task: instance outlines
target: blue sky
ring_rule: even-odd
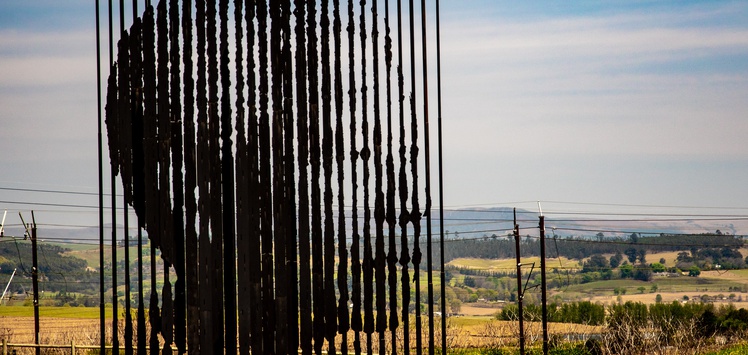
[[[481,1],[441,1],[445,193],[445,206],[516,205],[529,208],[535,200],[611,204],[730,207],[748,208],[748,143],[748,3],[739,1],[624,1],[526,2],[485,0]],[[94,1],[7,0],[0,2],[0,187],[96,192],[97,186],[96,153],[96,89]],[[0,190],[0,201],[27,201],[82,204],[96,204],[90,196]],[[55,208],[35,206],[46,222],[96,225],[95,209],[72,213],[44,212]],[[0,209],[27,211],[31,206],[0,202]]]
[[[736,2],[682,2],[666,4],[649,2],[584,2],[572,7],[519,5],[485,2],[490,9],[454,8],[455,14],[444,21],[444,71],[445,123],[451,126],[446,137],[451,162],[456,162],[446,175],[450,186],[483,186],[487,189],[460,189],[452,200],[457,206],[481,200],[486,203],[508,201],[547,200],[702,206],[745,206],[747,194],[742,182],[748,171],[745,138],[748,131],[746,94],[748,89],[748,5]]]

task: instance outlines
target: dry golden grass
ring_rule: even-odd
[[[649,253],[645,256],[648,263],[658,263],[661,259],[665,259],[665,267],[674,267],[676,264],[676,259],[679,251],[674,251],[672,252],[667,252]]]
[[[497,303],[465,303],[461,305],[459,313],[468,316],[492,316],[503,309],[501,305]]]
[[[98,319],[51,318],[40,318],[40,337],[43,343],[68,344],[74,339],[78,345],[93,345],[98,344],[99,324]],[[13,343],[34,343],[34,317],[0,317],[0,338]],[[97,336],[90,336],[94,331]]]
[[[672,252],[667,252],[649,253],[645,256],[648,263],[654,263],[659,261],[664,258],[666,267],[672,267],[676,266],[676,260],[679,253],[684,251],[670,251]],[[740,248],[739,251],[744,256],[748,255],[748,248]],[[748,280],[745,281],[748,282]]]
[[[448,331],[448,343],[450,347],[461,348],[497,348],[517,345],[519,337],[519,325],[517,321],[503,321],[490,319],[484,322],[472,322],[450,327]],[[571,334],[586,334],[599,333],[604,329],[601,327],[576,324],[556,323],[548,323],[548,334],[560,336]],[[542,342],[542,328],[540,322],[524,322],[526,345],[531,346]],[[453,321],[458,323],[458,318]]]
[[[508,273],[516,271],[516,259],[489,259],[467,258],[457,258],[447,263],[453,266],[478,269],[482,270]],[[562,264],[564,268],[572,268],[581,266],[578,261],[561,257],[561,264],[560,265],[557,258],[553,258],[553,262],[547,261],[547,265],[549,269],[558,269]],[[540,263],[540,258],[536,256],[534,257],[526,257],[522,258],[523,265],[529,265],[535,262],[536,268]]]
[[[60,318],[41,317],[40,322],[40,344],[68,346],[73,342],[77,346],[100,346],[100,325],[98,319]],[[4,340],[8,343],[15,344],[34,344],[34,317],[12,317],[0,316],[0,341]],[[118,328],[118,336],[121,348],[124,349],[124,321],[120,319]],[[70,349],[42,349],[42,354],[70,354]],[[106,326],[106,345],[112,345],[112,332],[111,319]],[[33,348],[17,348],[17,354],[34,354]],[[133,341],[137,340],[137,332],[134,328]]]
[[[448,319],[447,337],[448,347],[461,348],[499,346],[509,346],[516,343],[518,335],[518,322],[496,320],[492,317],[458,317]],[[77,345],[99,345],[99,320],[81,319],[47,318],[41,320],[41,344],[69,345],[72,341]],[[33,343],[33,331],[34,323],[32,317],[0,317],[0,338],[10,343]],[[553,334],[586,333],[600,332],[599,327],[570,324],[549,323],[549,332]],[[527,344],[538,343],[542,334],[540,322],[525,322]],[[392,347],[392,334],[388,330],[384,335],[384,348],[380,349],[379,335],[375,332],[371,336],[372,349],[376,353],[388,352]],[[416,340],[415,317],[410,318],[409,344],[411,348],[415,347]],[[427,317],[422,317],[422,338],[423,344],[429,343]],[[395,334],[397,348],[402,349],[404,345],[404,334],[402,325]],[[440,319],[436,318],[434,338],[438,345],[441,341]],[[43,354],[68,354],[70,349],[44,349]],[[355,333],[350,330],[347,335],[348,349],[354,349]],[[359,340],[363,350],[366,351],[367,335],[361,332]],[[33,348],[18,348],[18,354],[33,354]],[[335,337],[336,349],[340,350],[342,343],[342,335]],[[124,346],[121,325],[120,330],[120,347]],[[108,340],[111,336],[110,324],[107,328]]]
[[[99,345],[99,336],[100,332],[98,319],[51,318],[40,318],[40,344],[63,345],[69,346],[73,342],[77,345]],[[0,339],[12,344],[34,344],[34,317],[0,317]],[[43,349],[42,354],[69,354],[71,349]],[[15,348],[17,354],[34,354],[34,348]],[[111,333],[111,326],[108,331]]]

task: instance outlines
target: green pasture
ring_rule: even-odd
[[[94,268],[98,268],[100,255],[98,245],[91,246],[90,244],[85,246],[81,246],[64,253],[65,256],[73,256],[85,260],[87,263],[88,267]],[[104,248],[104,255],[105,263],[109,263],[111,260],[111,246],[107,244]],[[128,247],[131,258],[131,263],[137,262],[137,246]],[[117,247],[117,260],[120,261],[124,260],[124,247]],[[143,259],[143,263],[150,262],[149,255],[144,255]],[[147,246],[143,246],[144,251],[149,250]]]
[[[593,294],[600,295],[613,294],[614,289],[619,288],[625,288],[628,290],[635,290],[641,286],[649,287],[652,283],[628,279],[619,279],[615,280],[603,280],[580,284],[571,285],[563,289],[566,292],[571,292],[585,294]]]
[[[702,291],[725,292],[730,291],[730,288],[741,288],[745,285],[739,282],[727,279],[696,277],[677,277],[673,278],[656,278],[650,283],[656,283],[658,286],[658,292],[698,292]]]
[[[63,307],[41,306],[39,309],[40,317],[49,318],[65,318],[88,319],[98,319],[100,314],[100,309],[97,307]],[[34,317],[34,308],[31,306],[0,306],[0,316],[13,317]],[[112,315],[111,305],[107,305],[105,310],[107,318],[111,319]]]
[[[729,273],[748,279],[748,269],[741,269],[739,270],[730,270]]]
[[[60,243],[44,241],[42,240],[44,244],[42,245],[52,245],[60,247],[64,249],[70,250],[66,253],[79,251],[96,250],[98,253],[98,244],[93,244],[94,242],[89,243],[91,244],[85,243],[76,244],[70,243]],[[95,242],[98,243],[98,241]]]
[[[571,285],[562,289],[565,296],[568,293],[576,293],[590,295],[613,295],[616,288],[621,288],[626,289],[626,294],[633,294],[639,292],[638,288],[642,286],[646,288],[648,293],[653,284],[658,286],[657,293],[700,292],[729,292],[733,289],[745,286],[742,283],[727,279],[696,277],[684,277],[671,277],[655,278],[650,282],[628,279],[605,280],[579,284]]]

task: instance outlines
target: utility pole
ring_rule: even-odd
[[[543,354],[547,355],[549,342],[548,336],[547,313],[547,297],[546,274],[546,264],[545,241],[545,230],[544,217],[541,210],[539,218],[540,240],[541,285],[542,318],[543,342]]]
[[[525,353],[524,345],[525,341],[524,335],[523,314],[523,293],[524,295],[522,284],[521,265],[520,246],[520,240],[519,227],[517,223],[516,212],[516,207],[514,210],[514,233],[516,248],[516,260],[517,270],[516,268],[518,287],[518,295],[517,299],[518,305],[519,331],[520,355],[524,355]]]
[[[30,237],[32,245],[32,280],[33,296],[34,318],[34,334],[36,347],[35,350],[36,355],[40,355],[39,338],[40,329],[39,310],[39,299],[38,276],[37,242],[37,228],[33,211],[31,211],[32,218],[32,222],[29,233],[29,225],[26,224],[20,212],[19,215],[27,233]]]

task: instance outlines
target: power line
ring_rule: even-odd
[[[25,205],[42,206],[55,207],[80,208],[85,208],[96,209],[100,208],[98,206],[88,205],[69,204],[55,203],[37,202],[15,201],[0,200],[0,203],[12,204]]]
[[[667,218],[645,219],[553,219],[552,222],[569,222],[573,223],[596,222],[680,222],[703,221],[743,221],[748,220],[748,216],[747,216],[735,218],[737,217],[726,218],[716,217],[710,217],[691,219],[693,218]]]
[[[99,228],[99,226],[97,225],[85,225],[71,224],[49,223],[39,223],[38,226],[54,227],[67,228]],[[19,223],[14,223],[16,224],[6,224],[3,226],[8,227],[23,227],[23,225]],[[118,228],[120,228],[119,225]]]
[[[499,207],[513,205],[543,203],[573,205],[648,208],[700,209],[725,210],[748,210],[748,207],[728,206],[697,206],[675,205],[634,204],[612,203],[606,203],[571,201],[545,200],[539,201],[522,201],[500,202],[465,205],[448,206],[444,211],[459,212],[500,213],[508,213],[507,210],[496,210],[499,209],[508,209],[508,207]],[[98,192],[89,192],[72,190],[54,189],[42,189],[7,187],[0,187],[0,190],[26,192],[60,194],[88,196],[98,196]],[[672,216],[714,216],[714,215],[668,214],[613,213],[595,212],[568,212],[546,211],[547,214],[580,214],[603,215],[649,215]],[[50,205],[65,207],[71,206],[73,207],[98,208],[98,206],[68,205],[62,204],[36,203],[9,201],[0,201],[6,203]],[[521,210],[517,213],[532,214],[538,214],[534,211]],[[715,215],[718,216],[729,216],[748,217],[745,215]],[[478,208],[478,206],[492,206],[485,208]],[[105,196],[111,196],[111,193],[104,193]]]
[[[545,215],[577,215],[600,216],[640,216],[663,217],[686,217],[709,218],[734,218],[737,220],[748,220],[748,215],[742,214],[697,214],[675,213],[639,213],[609,212],[575,211],[563,211],[547,210]],[[44,202],[16,201],[9,200],[0,200],[0,203],[41,206],[75,208],[98,209],[99,206],[79,204],[71,204]],[[510,213],[506,210],[484,209],[444,209],[448,212],[477,213],[486,214],[490,213],[499,214],[503,214]],[[87,195],[91,195],[91,193],[56,190],[46,190],[26,189],[6,188],[0,187],[0,190],[5,190],[26,191],[56,193]],[[698,208],[713,209],[743,209],[748,210],[748,208],[734,207],[697,207],[675,206],[661,206],[664,207],[700,209]],[[479,218],[445,218],[445,220],[483,220]],[[41,212],[81,212],[79,211],[38,210]],[[537,214],[537,212],[520,210],[516,213],[525,214]],[[509,219],[499,219],[496,221],[512,221]],[[619,206],[614,204],[598,204],[601,205],[612,205]],[[636,205],[621,205],[624,206],[638,206]],[[107,209],[111,209],[111,207],[103,206]],[[119,211],[124,208],[118,208]]]
[[[546,211],[546,214],[567,215],[580,215],[603,216],[644,216],[667,217],[733,217],[737,218],[744,219],[748,218],[748,215],[742,214],[687,214],[665,213],[617,213],[595,212],[564,212],[554,211]]]
[[[75,195],[98,196],[98,192],[87,192],[67,190],[58,190],[40,189],[22,188],[4,187],[0,187],[0,190],[25,192],[44,193],[64,194]],[[106,193],[103,195],[109,196],[112,194]]]

